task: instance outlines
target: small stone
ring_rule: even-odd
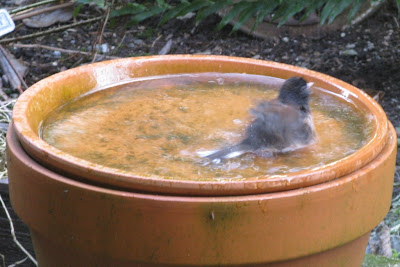
[[[283,42],[288,43],[289,42],[289,38],[287,37],[283,37],[282,40]]]
[[[197,54],[208,55],[212,54],[211,50],[207,49],[208,50],[198,52]]]
[[[314,51],[313,55],[317,57],[319,57],[321,55],[320,52],[316,51]]]
[[[52,62],[51,65],[54,66],[58,66],[58,64],[55,60],[55,62]]]
[[[372,42],[368,41],[367,42],[367,46],[368,50],[371,50],[375,48],[374,44]]]
[[[53,55],[57,58],[61,57],[61,52],[59,51],[55,51],[54,50]]]
[[[342,32],[340,35],[341,38],[342,36],[342,38],[346,36],[346,33]]]
[[[139,39],[134,39],[133,42],[135,45],[141,46],[145,44],[145,42],[143,40]]]
[[[262,57],[258,54],[252,57],[254,59],[260,59]]]
[[[346,47],[347,49],[351,49],[356,47],[356,44],[347,44]]]
[[[103,53],[108,53],[110,49],[108,44],[106,43],[99,45],[98,43],[95,47],[96,51]]]
[[[352,49],[345,49],[347,50],[343,50],[339,52],[340,55],[353,56],[357,56],[358,54],[356,50]]]
[[[305,68],[310,68],[310,64],[308,62],[304,62],[299,65],[299,66]]]
[[[272,48],[266,48],[268,49],[264,49],[263,52],[265,54],[267,54],[271,52],[272,50]]]
[[[385,46],[389,46],[389,43],[387,41],[383,41],[382,44],[383,45]]]

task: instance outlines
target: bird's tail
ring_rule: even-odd
[[[245,153],[250,152],[254,150],[248,145],[241,143],[236,145],[224,148],[220,150],[214,151],[205,151],[197,152],[197,154],[201,157],[206,157],[211,161],[215,163],[219,163],[221,160],[226,159],[234,158],[239,156]]]

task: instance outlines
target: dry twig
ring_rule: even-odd
[[[22,44],[16,43],[18,44],[13,44],[14,47],[23,48],[36,48],[45,49],[53,51],[58,51],[62,53],[73,54],[78,54],[90,56],[93,54],[91,52],[87,52],[75,50],[66,49],[48,46],[47,45],[35,44]],[[106,58],[111,59],[117,59],[120,57],[110,56],[105,55],[101,54]]]
[[[90,23],[95,22],[101,19],[103,17],[101,16],[90,19],[71,24],[55,28],[48,30],[35,33],[18,37],[0,40],[0,44],[9,43],[22,40],[33,38],[45,35],[56,32],[61,31],[79,26]]]
[[[26,10],[37,7],[43,5],[49,4],[50,3],[57,2],[60,0],[44,0],[46,1],[42,1],[30,4],[31,5],[22,6],[24,7],[17,8],[9,12],[10,14],[14,14],[19,13]]]
[[[1,256],[3,265],[1,265],[5,267],[6,266],[5,263],[5,259],[4,255],[0,253],[0,258]]]
[[[110,12],[111,12],[111,8],[114,4],[114,0],[112,0],[111,4],[107,7],[106,15],[102,27],[100,34],[96,42],[94,46],[96,46],[96,43],[97,43],[101,44],[103,40],[103,36],[106,25],[108,21]],[[93,58],[92,63],[95,62],[97,55],[97,51],[96,51]]]
[[[11,18],[15,21],[20,20],[34,16],[44,13],[59,9],[65,8],[73,5],[75,3],[73,2],[69,2],[67,3],[61,4],[48,7],[38,10],[34,10],[34,11],[16,16],[15,16]]]
[[[6,60],[14,72],[15,74],[18,78],[23,86],[24,86],[26,90],[28,87],[23,78],[20,74],[16,69],[12,62],[8,57],[6,52],[2,46],[1,44],[0,46],[0,50]],[[17,88],[20,93],[22,94],[23,92],[23,90],[18,86]]]
[[[14,228],[13,223],[6,206],[0,194],[0,201],[7,217],[10,225],[11,234],[16,245],[23,251],[25,255],[27,255],[32,262],[37,266],[38,264],[36,260],[33,257],[20,243],[17,239],[16,237]]]
[[[168,40],[167,42],[159,52],[158,54],[161,55],[165,55],[169,53],[171,49],[173,43],[172,39]]]
[[[381,247],[382,253],[383,256],[391,258],[392,256],[392,251],[390,235],[390,228],[383,222],[379,223],[382,227],[379,238]]]

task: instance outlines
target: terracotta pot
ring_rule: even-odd
[[[23,94],[15,106],[12,125],[7,135],[11,202],[16,212],[30,228],[37,258],[41,266],[86,266],[179,265],[183,266],[230,265],[304,266],[356,266],[361,264],[370,231],[382,220],[390,207],[396,152],[395,132],[379,105],[361,91],[337,79],[304,69],[277,63],[239,58],[211,56],[166,56],[126,59],[94,64],[67,71],[50,77],[36,84]],[[233,182],[222,183],[154,180],[120,172],[114,169],[102,167],[68,155],[50,146],[37,136],[39,124],[52,109],[89,90],[135,77],[173,73],[206,72],[212,71],[262,74],[283,78],[298,75],[356,104],[358,108],[369,114],[374,126],[374,134],[364,147],[344,159],[319,169],[291,174],[284,178],[262,179],[245,182]]]
[[[268,40],[282,36],[288,36],[292,37],[304,35],[310,38],[314,37],[315,38],[332,31],[341,30],[345,29],[349,25],[357,25],[366,20],[376,13],[384,3],[384,1],[380,2],[365,1],[350,22],[348,16],[350,8],[345,9],[340,15],[338,15],[332,23],[325,23],[324,25],[320,25],[321,17],[314,12],[309,15],[304,21],[292,17],[282,26],[278,27],[280,20],[272,21],[271,16],[267,17],[254,28],[256,18],[252,17],[238,29],[239,30],[250,35]],[[225,17],[229,12],[229,9],[224,9],[217,14],[221,17]],[[234,25],[239,21],[237,19],[233,19],[229,24]]]
[[[297,67],[273,62],[241,58],[218,56],[200,56],[179,55],[175,56],[160,56],[124,59],[98,63],[73,69],[54,75],[39,82],[27,90],[18,100],[13,111],[13,119],[19,140],[27,153],[40,163],[52,169],[66,174],[70,177],[96,185],[100,185],[110,188],[119,188],[130,191],[153,192],[168,194],[193,195],[244,195],[278,191],[293,189],[317,184],[341,177],[364,166],[378,155],[385,145],[387,138],[387,118],[380,106],[368,96],[353,86],[323,74]],[[209,72],[244,73],[266,75],[285,79],[295,75],[303,76],[317,86],[333,92],[345,101],[354,103],[357,108],[370,115],[371,122],[374,126],[374,131],[366,145],[346,158],[316,169],[296,172],[272,179],[268,176],[246,181],[232,181],[228,183],[214,182],[203,182],[184,180],[167,180],[148,177],[141,177],[120,170],[98,165],[72,156],[63,152],[40,139],[38,135],[40,123],[55,108],[88,91],[135,78],[157,75],[194,72]]]

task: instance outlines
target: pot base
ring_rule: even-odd
[[[166,266],[177,266],[175,265],[154,264],[148,263],[142,263],[113,259],[108,255],[98,255],[94,254],[88,255],[87,253],[68,247],[61,247],[34,231],[30,231],[37,259],[41,266],[74,266],[78,267],[97,266],[136,266],[140,267],[143,266],[148,267],[155,266],[159,267]],[[233,266],[276,267],[288,267],[317,266],[334,267],[338,266],[347,267],[361,266],[370,234],[370,231],[359,238],[342,246],[323,252],[300,258],[281,262],[250,265],[235,265]]]

